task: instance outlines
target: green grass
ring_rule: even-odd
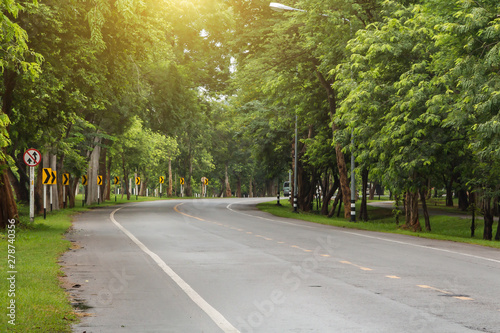
[[[277,216],[300,219],[311,222],[346,228],[403,234],[419,237],[460,242],[492,247],[496,248],[500,248],[500,242],[496,241],[487,241],[482,239],[483,229],[484,225],[482,220],[476,219],[476,223],[475,238],[470,238],[470,228],[471,220],[467,218],[463,218],[455,216],[435,215],[430,217],[431,227],[432,231],[413,232],[408,230],[404,230],[401,226],[404,222],[404,216],[400,217],[400,226],[396,225],[391,209],[380,208],[368,206],[369,218],[368,222],[359,221],[355,222],[346,221],[343,217],[343,208],[338,219],[335,214],[332,219],[314,212],[308,213],[301,212],[298,214],[294,213],[289,202],[285,200],[279,201],[283,206],[276,206],[276,201],[263,203],[258,205],[259,209],[270,213]],[[422,216],[420,222],[424,228],[424,220]],[[359,206],[357,206],[357,212],[359,212]],[[495,222],[495,229],[497,226],[497,222]]]
[[[4,305],[10,301],[8,294],[8,284],[1,283],[0,296],[3,312],[1,318],[0,326],[11,332],[70,332],[70,324],[77,319],[63,289],[61,288],[58,278],[62,273],[57,262],[60,255],[70,248],[70,242],[63,239],[63,235],[71,225],[71,211],[61,211],[51,214],[46,220],[40,219],[35,223],[27,228],[20,226],[16,228],[15,252],[16,268],[16,293],[15,297],[16,307],[16,326],[7,323],[6,309]],[[7,253],[7,243],[6,232],[0,234],[3,253]],[[0,264],[1,271],[7,276],[8,266],[7,268],[6,254]]]
[[[59,280],[63,273],[58,262],[60,256],[71,247],[71,243],[64,239],[64,235],[70,227],[73,215],[97,207],[103,207],[128,202],[125,198],[117,197],[117,202],[113,200],[89,207],[81,207],[81,196],[78,196],[74,209],[66,209],[47,213],[47,219],[43,220],[43,216],[36,216],[34,224],[29,222],[29,212],[26,206],[19,206],[21,223],[16,226],[15,241],[15,268],[16,272],[15,297],[16,313],[15,326],[10,326],[7,307],[11,299],[9,295],[9,284],[7,280],[9,268],[7,259],[8,249],[8,233],[4,231],[0,232],[0,247],[3,253],[0,262],[2,281],[0,285],[0,303],[2,309],[0,315],[0,332],[71,332],[71,325],[79,320]],[[147,197],[139,197],[137,201],[159,200],[159,198]],[[129,202],[136,202],[134,195]]]

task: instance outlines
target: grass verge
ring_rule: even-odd
[[[2,310],[0,318],[0,332],[71,332],[71,326],[79,320],[58,278],[64,275],[58,262],[60,256],[71,247],[71,243],[65,239],[64,235],[72,225],[72,219],[74,215],[92,208],[110,206],[127,202],[159,200],[159,198],[147,197],[139,197],[137,201],[135,197],[128,201],[118,196],[116,201],[112,200],[96,205],[81,207],[81,197],[77,197],[77,207],[47,213],[47,217],[44,221],[43,216],[37,216],[34,223],[29,223],[29,207],[19,206],[19,210],[21,222],[9,236],[8,231],[0,231],[0,243],[3,255],[0,265],[2,280],[0,287],[0,302]],[[8,309],[12,300],[15,301],[15,310]],[[15,283],[11,284],[7,278],[15,275]],[[8,317],[11,312],[15,317]],[[10,250],[11,257],[7,258]],[[7,273],[13,271],[17,273]]]
[[[282,217],[299,219],[311,222],[340,227],[381,232],[394,233],[426,238],[459,242],[474,244],[496,248],[500,248],[500,241],[487,241],[482,239],[484,225],[483,220],[476,219],[476,224],[475,237],[470,238],[470,228],[471,220],[467,218],[462,218],[457,216],[435,215],[430,217],[432,231],[413,232],[403,229],[395,223],[395,219],[392,215],[391,209],[372,207],[368,206],[369,216],[369,222],[351,222],[341,218],[335,217],[329,218],[314,212],[308,213],[301,212],[298,214],[294,213],[289,202],[285,200],[280,200],[281,206],[277,206],[275,201],[258,204],[258,208],[263,211]],[[424,226],[423,218],[420,219],[421,225]],[[343,216],[343,209],[341,209],[340,216]],[[400,219],[404,222],[404,215]],[[359,205],[356,210],[359,212]]]

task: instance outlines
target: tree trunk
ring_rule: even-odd
[[[337,217],[341,216],[340,215],[340,211],[342,206],[342,201],[339,201],[338,209],[337,213]],[[344,210],[346,210],[345,206],[344,205]]]
[[[324,194],[321,212],[322,215],[329,215],[329,203],[331,199],[335,193],[338,189],[340,184],[338,177],[334,174],[334,181],[331,187],[328,192]]]
[[[350,188],[349,183],[347,168],[344,155],[342,151],[340,144],[335,145],[337,163],[340,179],[340,185],[342,192],[342,196],[344,205],[344,218],[350,220],[351,214],[350,210],[345,207],[350,207],[351,201],[350,203],[351,192]]]
[[[17,206],[6,169],[8,168],[7,164],[4,160],[0,160],[0,229],[5,229],[9,219],[14,219],[18,220],[18,211]],[[10,119],[12,107],[13,95],[17,80],[17,72],[8,69],[4,69],[3,74],[3,92],[0,96],[2,103],[2,109],[0,113],[5,113]],[[5,155],[7,153],[5,147],[0,147]],[[9,130],[7,126],[7,134]]]
[[[231,190],[229,181],[228,172],[228,165],[229,164],[225,163],[225,196],[227,197],[231,197]]]
[[[89,162],[87,176],[88,174],[88,184],[86,194],[86,205],[90,205],[97,202],[97,178],[99,170],[99,165],[101,149],[100,143],[102,138],[94,138],[94,148],[91,153]]]
[[[432,196],[431,180],[429,177],[428,180],[426,195],[426,200],[430,200]]]
[[[253,177],[251,177],[249,183],[249,197],[252,198],[253,198]]]
[[[242,197],[241,188],[241,176],[239,175],[237,175],[237,182],[236,187],[237,185],[236,193],[236,197],[240,198]]]
[[[107,153],[106,156],[107,156],[106,167],[106,173],[104,179],[105,184],[105,188],[103,197],[104,201],[107,200],[111,200],[111,195],[112,181],[111,176],[112,158],[111,154]]]
[[[453,177],[450,177],[450,179],[447,183],[446,181],[446,206],[451,207],[453,207],[454,206],[453,201]]]
[[[107,147],[102,147],[101,150],[99,158],[99,166],[98,175],[102,176],[103,180],[102,185],[96,185],[100,187],[99,189],[100,199],[99,197],[100,202],[104,202],[103,198],[105,198],[106,184],[106,176],[107,170],[106,165],[107,151]]]
[[[170,157],[169,156],[168,163],[168,182],[167,195],[168,197],[172,197],[172,187],[173,183],[172,174],[172,161]]]
[[[374,200],[375,190],[376,192],[376,187],[378,183],[377,181],[376,181],[372,183],[370,187],[369,194],[369,200]]]
[[[342,151],[342,147],[337,143],[335,146],[337,164],[340,178],[340,185],[342,192],[342,196],[344,203],[344,207],[350,207],[350,201],[351,193],[349,183],[347,168],[344,155]],[[336,95],[334,90],[332,86],[334,82],[327,81],[319,70],[316,70],[316,74],[321,84],[326,92],[330,115],[332,119],[336,113]],[[351,216],[351,213],[349,209],[344,209],[344,217],[350,220]],[[332,122],[332,131],[334,134],[337,130],[336,123]]]
[[[430,219],[426,203],[426,199],[427,191],[421,188],[420,191],[420,197],[422,202],[422,206],[425,220],[425,227],[426,231],[431,231]]]
[[[123,179],[122,181],[123,187],[122,185],[123,190],[121,199],[122,197],[122,200],[125,194],[127,196],[127,200],[130,200],[130,196],[129,179],[129,175],[128,170],[126,166],[125,157],[124,155],[121,156],[122,164]]]
[[[475,223],[476,207],[476,196],[475,192],[471,192],[470,195],[470,207],[469,207],[472,212],[472,217],[470,231],[471,229],[471,237],[472,239],[475,235],[475,231],[476,227]]]
[[[400,208],[399,210],[400,202],[399,196],[398,194],[394,194],[395,204],[395,209],[393,211],[395,215],[396,225],[399,225],[400,222],[399,217],[401,213]]]
[[[7,168],[5,172],[6,172],[12,187],[14,190],[15,196],[18,202],[27,203],[29,203],[29,190],[27,193],[26,188],[26,187],[22,185],[22,184],[16,177],[10,168]],[[21,175],[21,172],[18,173]]]
[[[305,212],[309,212],[311,207],[310,206],[310,191],[311,193],[310,185],[307,174],[304,169],[302,163],[300,163],[300,158],[299,158],[297,178],[297,182],[298,192],[297,199],[298,209],[299,209]]]
[[[5,229],[7,225],[9,220],[14,219],[18,220],[19,219],[17,207],[13,193],[11,187],[9,179],[5,170],[7,166],[6,165],[5,161],[0,161],[0,170],[4,170],[0,172],[0,229]]]
[[[187,179],[185,181],[186,187],[185,192],[186,190],[186,196],[190,197],[191,196],[193,195],[191,183],[192,173],[193,170],[192,159],[191,155],[188,156],[189,162],[188,160],[189,166],[189,170]]]
[[[74,178],[70,180],[70,186],[68,186],[68,194],[67,192],[68,198],[68,207],[70,208],[74,208],[76,203],[75,201],[75,197],[76,189],[79,183],[79,179],[78,178]]]
[[[23,154],[21,151],[15,159],[16,166],[17,166],[20,179],[18,180],[11,171],[9,175],[9,180],[10,180],[15,192],[17,200],[22,202],[29,203],[29,183],[30,181],[29,172],[23,160]]]
[[[498,225],[497,223],[497,228],[495,238],[496,241],[500,241],[500,218],[499,216]]]
[[[339,190],[337,195],[335,198],[334,202],[330,211],[328,215],[329,218],[334,217],[332,216],[336,213],[335,212],[337,205],[340,205],[341,207],[342,198],[342,194],[340,190]],[[340,210],[340,207],[339,208]]]
[[[59,194],[59,187],[61,186],[61,182],[62,178],[61,173],[58,169],[58,165],[57,156],[58,155],[50,154],[50,168],[57,173],[57,183],[54,185],[50,185],[48,188],[48,194],[49,192],[49,188],[52,188],[52,209],[55,210],[59,210],[61,206],[60,207]]]
[[[134,173],[133,182],[131,182],[131,189],[133,186],[134,191],[134,195],[137,197],[139,194],[139,190],[140,190],[139,186],[136,182],[135,180],[136,180],[138,176],[137,169],[136,169]]]
[[[408,208],[409,214],[407,212],[407,220],[406,227],[413,231],[421,231],[422,229],[419,221],[418,202],[418,191],[414,191],[416,192],[407,192],[407,195],[406,204]]]
[[[497,223],[497,228],[495,236],[495,238],[494,238],[496,241],[500,240],[500,217],[499,215],[498,225]],[[497,207],[500,212],[500,202],[499,204],[497,200],[497,206]],[[498,200],[499,198],[496,199]],[[499,214],[500,216],[500,213]]]
[[[404,193],[403,200],[403,204],[405,216],[405,225],[410,225],[411,221],[410,217],[411,215],[411,209],[410,204],[411,200],[410,198],[410,194],[408,191]]]
[[[418,193],[417,191],[411,195],[412,204],[411,208],[411,226],[413,231],[421,231],[422,229],[419,221],[418,202]]]
[[[126,194],[127,198],[127,200],[131,200],[131,195],[130,182],[129,177],[128,170],[124,168],[123,170],[124,178],[124,192],[122,193],[122,197],[123,199],[123,194]]]
[[[492,213],[491,204],[491,198],[483,198],[483,202],[484,222],[484,226],[483,239],[486,240],[492,240],[493,234],[493,223],[494,218]]]
[[[462,189],[458,190],[458,203],[459,209],[466,212],[469,206],[469,202],[467,194],[467,192],[465,189]]]
[[[35,210],[38,214],[43,213],[43,184],[42,177],[43,167],[43,163],[39,163],[37,173],[36,171],[35,192]]]
[[[142,177],[141,180],[139,195],[142,196],[146,196],[146,191],[148,186],[149,180],[148,178]]]
[[[367,168],[363,168],[361,173],[362,179],[362,200],[360,210],[360,216],[363,221],[368,221],[367,199],[368,181],[369,171]]]

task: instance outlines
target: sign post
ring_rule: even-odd
[[[26,165],[30,166],[30,218],[30,222],[34,222],[34,168],[40,163],[41,159],[41,155],[39,151],[33,148],[27,150],[24,154],[23,158]]]
[[[57,184],[56,170],[51,170],[51,174],[50,185],[54,185]],[[50,186],[50,210],[52,213],[53,209],[53,186]]]
[[[56,184],[56,171],[54,171],[50,168],[43,168],[42,181],[42,182],[44,186],[43,194],[44,200],[44,219],[46,219],[47,198],[46,197],[46,185],[51,185]],[[50,189],[50,198],[51,212],[52,210],[52,186]]]
[[[207,197],[207,192],[208,178],[204,177],[201,178],[202,186],[202,197]]]
[[[98,204],[99,206],[100,200],[100,186],[102,185],[103,181],[103,177],[102,175],[98,175],[97,178],[97,186],[98,184],[97,188]]]
[[[119,183],[119,177],[117,176],[114,177],[115,193],[115,203],[117,200],[117,186]]]
[[[88,176],[87,175],[83,175],[82,178],[82,186],[84,186],[84,194],[82,198],[82,207],[84,206],[85,202],[85,196],[87,193],[88,180]]]
[[[68,173],[64,173],[62,178],[63,192],[63,208],[66,208],[66,193],[65,189],[69,184],[70,174]]]
[[[135,179],[136,189],[136,200],[138,200],[138,187],[141,183],[141,179],[138,175]]]
[[[180,178],[181,192],[181,197],[183,197],[184,193],[183,188],[184,182],[184,178]]]
[[[160,189],[160,199],[162,195],[162,185],[164,182],[164,177],[162,176],[159,177]]]

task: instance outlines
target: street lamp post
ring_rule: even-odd
[[[351,221],[354,222],[356,221],[355,201],[356,203],[355,194],[355,169],[354,146],[354,130],[352,130],[351,135],[351,143],[353,148],[351,154]],[[297,212],[297,148],[297,115],[296,113],[295,130],[295,161],[294,184],[294,212]],[[307,12],[304,10],[298,9],[293,7],[287,6],[279,3],[271,2],[270,5],[271,9],[277,11],[294,11]],[[348,21],[351,29],[351,23],[349,19],[343,18],[344,21]],[[320,14],[323,16],[329,16],[324,14]]]
[[[295,136],[294,159],[294,180],[293,203],[293,209],[294,213],[298,213],[298,188],[297,183],[298,161],[298,131],[297,127],[298,119],[297,111],[296,110],[295,119]],[[271,2],[270,5],[271,9],[277,11],[299,11],[306,12],[302,10],[284,5],[279,3]]]
[[[271,9],[277,11],[298,11],[305,12],[305,10],[303,10],[288,6],[279,3],[273,2],[271,2],[270,5]]]

